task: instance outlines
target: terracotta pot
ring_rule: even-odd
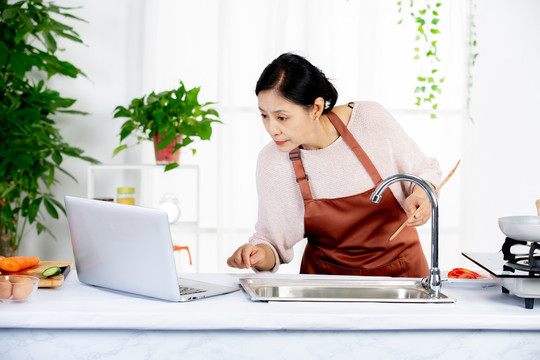
[[[177,143],[182,140],[182,136],[180,135],[170,144],[165,148],[161,150],[157,151],[157,146],[160,140],[165,137],[161,137],[156,133],[153,137],[154,146],[155,154],[156,164],[161,165],[165,165],[173,163],[178,163],[180,153],[180,149],[173,153],[173,150]]]

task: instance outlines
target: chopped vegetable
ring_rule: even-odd
[[[473,271],[463,268],[455,268],[448,273],[448,278],[469,279],[485,279],[486,277],[479,274]]]
[[[0,260],[0,270],[11,272],[15,272],[20,271],[24,269],[32,267],[38,264],[40,260],[39,257],[33,256],[13,256],[15,257],[10,257]]]
[[[53,276],[59,274],[61,270],[60,269],[58,266],[53,266],[46,269],[42,272],[42,276],[44,277],[48,277]]]

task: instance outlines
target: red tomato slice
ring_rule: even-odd
[[[448,273],[448,278],[470,279],[478,279],[487,278],[473,271],[463,268],[455,268]]]

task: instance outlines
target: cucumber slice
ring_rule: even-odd
[[[60,269],[58,266],[54,266],[46,269],[42,272],[42,276],[44,277],[48,277],[56,275],[60,273]]]

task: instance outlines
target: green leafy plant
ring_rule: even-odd
[[[436,111],[438,107],[438,97],[441,93],[441,86],[444,82],[445,78],[439,74],[438,63],[441,61],[437,54],[437,43],[440,32],[438,28],[438,24],[441,19],[437,9],[442,5],[440,2],[431,0],[422,0],[416,1],[410,0],[405,2],[409,4],[404,6],[403,1],[397,1],[398,9],[398,13],[404,13],[406,8],[414,22],[418,24],[416,38],[415,54],[414,59],[419,60],[424,62],[424,69],[417,77],[417,86],[415,87],[416,101],[416,106],[422,106],[422,104],[429,103],[431,114],[431,118],[436,118]],[[399,25],[403,22],[402,18],[399,22]]]
[[[44,211],[54,219],[59,219],[59,211],[66,213],[64,208],[51,192],[53,185],[58,183],[58,176],[61,172],[76,181],[74,177],[62,167],[65,156],[71,157],[94,163],[98,161],[83,155],[83,151],[65,142],[56,126],[55,117],[56,113],[73,114],[86,114],[80,111],[70,109],[76,100],[63,97],[58,92],[47,87],[47,80],[56,75],[63,75],[75,78],[84,73],[69,62],[60,60],[55,54],[59,51],[57,39],[61,38],[80,43],[80,37],[71,27],[56,20],[55,16],[84,21],[69,13],[72,8],[61,7],[39,0],[25,0],[16,2],[0,0],[0,131],[2,138],[0,145],[0,232],[3,242],[2,252],[16,252],[29,224],[35,224],[38,235],[44,231],[54,236],[44,224]]]
[[[153,92],[140,98],[133,99],[128,107],[116,106],[114,113],[114,118],[129,118],[121,125],[120,138],[121,145],[114,150],[113,156],[127,148],[128,144],[121,144],[131,134],[137,135],[137,144],[144,140],[152,140],[156,133],[160,139],[156,150],[164,149],[169,145],[180,135],[184,138],[174,146],[173,152],[192,143],[197,138],[204,140],[209,140],[212,134],[212,123],[220,123],[218,111],[208,107],[214,102],[199,103],[198,98],[200,87],[187,90],[181,80],[178,88],[158,93]],[[165,172],[178,166],[177,162],[165,166]],[[197,149],[192,149],[194,154]]]

